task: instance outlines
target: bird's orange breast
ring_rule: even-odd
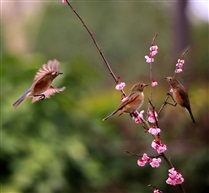
[[[178,90],[174,90],[173,92],[174,98],[178,105],[183,106],[183,100]]]

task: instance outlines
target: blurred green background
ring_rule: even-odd
[[[120,103],[121,93],[114,89],[115,84],[90,37],[78,19],[66,4],[62,4],[61,1],[2,1],[1,8],[1,145],[1,193],[91,193],[135,193],[154,192],[146,186],[151,183],[164,192],[175,193],[181,191],[177,187],[173,187],[166,184],[168,166],[164,160],[159,168],[154,169],[147,165],[142,168],[137,166],[137,157],[130,156],[123,150],[128,150],[142,155],[145,151],[150,155],[155,155],[155,151],[150,146],[152,137],[144,132],[142,125],[137,125],[130,119],[129,115],[115,116],[106,122],[101,122],[103,118],[115,109]],[[133,84],[140,81],[150,84],[149,77],[149,66],[143,57],[149,53],[149,47],[155,32],[160,33],[155,42],[159,48],[159,53],[155,58],[153,66],[153,74],[159,85],[153,88],[153,103],[158,110],[164,100],[169,87],[163,77],[172,75],[178,58],[185,49],[189,48],[183,73],[178,75],[178,79],[188,88],[192,108],[197,124],[193,124],[188,114],[180,107],[167,106],[159,118],[163,141],[167,144],[168,150],[166,154],[170,157],[176,169],[182,173],[185,180],[184,185],[186,192],[195,193],[205,193],[209,188],[209,171],[208,98],[208,63],[208,45],[209,39],[208,20],[197,16],[208,11],[207,4],[198,11],[203,3],[198,2],[194,5],[186,1],[159,2],[123,1],[74,1],[72,4],[92,31],[116,75],[126,82],[125,90],[127,94]],[[23,102],[15,111],[12,107],[12,103],[30,87],[35,74],[40,67],[50,59],[58,59],[61,63],[60,70],[65,73],[54,81],[54,85],[58,87],[66,86],[66,90],[46,100],[31,104],[30,98]],[[150,88],[145,89],[145,102],[142,108],[146,111]]]

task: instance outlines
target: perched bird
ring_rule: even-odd
[[[180,105],[182,107],[186,108],[186,109],[189,113],[194,124],[195,122],[195,121],[194,117],[192,113],[189,99],[188,94],[185,88],[184,87],[176,78],[172,77],[165,77],[168,82],[169,83],[173,90],[173,95],[174,99],[178,105]]]
[[[59,75],[64,73],[59,72],[58,68],[60,64],[56,59],[52,60],[49,60],[47,64],[43,64],[42,68],[40,69],[39,70],[35,76],[34,80],[30,89],[25,92],[15,103],[14,101],[13,107],[16,108],[19,104],[23,102],[23,100],[27,98],[32,97],[32,103],[33,103],[39,100],[44,100],[42,99],[48,98],[55,93],[63,91],[65,88],[66,87],[58,88],[57,88],[51,85],[53,80]]]
[[[129,113],[131,114],[138,110],[142,105],[144,101],[144,95],[143,91],[144,87],[148,86],[147,84],[141,83],[137,83],[131,88],[131,92],[130,93],[127,97],[125,101],[123,101],[119,107],[113,112],[105,118],[102,120],[104,121],[108,119],[114,115],[114,114],[118,113],[120,115],[124,113]]]

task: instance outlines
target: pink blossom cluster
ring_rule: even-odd
[[[184,178],[183,178],[181,173],[177,172],[174,168],[172,168],[167,171],[169,171],[169,175],[167,176],[169,176],[167,180],[166,179],[166,183],[174,186],[178,184],[182,184],[184,182]]]
[[[157,119],[158,120],[157,118],[158,116],[157,112],[152,110],[149,110],[148,114],[149,113],[148,121],[151,123],[155,123]]]
[[[176,65],[175,73],[180,73],[184,70],[182,70],[184,62],[184,60],[178,59],[178,63]]]
[[[137,111],[134,113],[137,114],[137,117],[133,116],[133,120],[134,120],[136,124],[140,124],[142,122],[144,110],[140,111],[140,113]]]
[[[66,3],[66,0],[62,0],[62,3]]]
[[[156,168],[154,167],[159,167],[160,166],[161,158],[150,158],[145,152],[142,157],[142,158],[137,161],[137,164],[142,167],[145,166],[145,165],[147,162],[150,163],[151,167]]]
[[[152,149],[153,148],[160,154],[166,151],[167,150],[167,146],[165,144],[161,143],[161,138],[157,137],[159,138],[153,140],[151,144]]]
[[[155,135],[159,134],[161,132],[160,128],[157,128],[157,126],[151,126],[148,131],[150,134]]]
[[[156,45],[152,45],[150,48],[150,54],[148,57],[146,54],[145,58],[147,63],[151,63],[154,62],[154,58],[153,58],[158,52],[158,46]]]
[[[125,86],[126,85],[125,82],[120,82],[116,85],[115,89],[118,90],[123,90],[123,89]]]

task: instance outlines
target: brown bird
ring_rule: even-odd
[[[32,97],[32,103],[37,102],[35,101],[41,100],[45,98],[48,98],[55,93],[63,91],[65,88],[66,87],[58,88],[57,88],[51,85],[53,80],[59,75],[64,73],[59,72],[58,68],[60,64],[59,61],[55,60],[49,60],[47,64],[43,64],[42,68],[38,71],[31,86],[29,90],[27,90],[15,103],[14,101],[13,107],[16,108],[19,104],[23,102],[23,100],[29,97]]]
[[[172,77],[165,77],[172,88],[173,90],[173,95],[174,99],[178,105],[180,105],[182,107],[186,108],[186,109],[189,113],[194,124],[195,122],[195,120],[193,115],[191,109],[189,98],[187,91],[185,88],[176,78]]]
[[[129,113],[131,114],[138,110],[142,105],[144,101],[144,95],[143,91],[144,87],[148,86],[147,84],[141,83],[137,83],[131,88],[131,92],[130,93],[127,97],[125,101],[121,103],[121,105],[113,112],[105,118],[102,120],[104,121],[108,119],[114,115],[114,114],[118,113],[120,115],[124,113]]]

